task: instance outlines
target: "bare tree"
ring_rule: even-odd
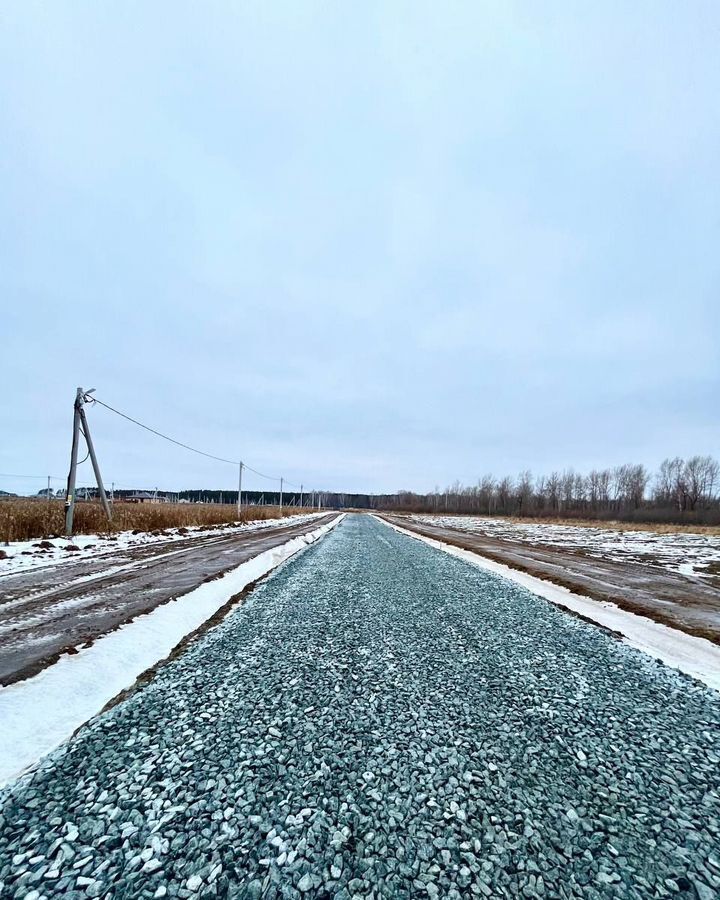
[[[498,506],[503,512],[507,513],[511,511],[511,500],[513,492],[513,482],[511,477],[506,476],[498,482],[497,487]]]
[[[718,463],[709,456],[692,456],[685,464],[683,473],[688,506],[690,510],[695,510],[699,503],[705,505],[712,496],[715,484],[718,480]]]
[[[533,478],[532,473],[528,470],[524,470],[518,477],[516,484],[516,492],[518,513],[528,512],[530,509],[533,497]]]
[[[561,476],[555,471],[548,476],[547,483],[548,500],[551,511],[557,511],[560,509],[561,499]]]

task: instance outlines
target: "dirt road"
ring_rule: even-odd
[[[330,515],[294,525],[228,534],[191,537],[186,540],[135,547],[96,559],[44,568],[25,573],[9,574],[0,578],[0,684],[7,684],[29,677],[54,661],[63,653],[91,642],[99,636],[237,566],[262,552],[315,529],[335,516]]]
[[[625,609],[686,632],[720,644],[720,590],[700,577],[682,575],[635,562],[623,562],[591,556],[577,549],[563,549],[501,540],[452,528],[421,524],[405,516],[382,515],[386,520],[407,529],[477,553],[490,559],[566,587],[572,591],[603,601],[610,601]]]

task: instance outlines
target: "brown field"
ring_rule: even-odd
[[[172,503],[142,504],[119,502],[114,503],[112,526],[107,522],[101,503],[93,501],[76,502],[74,518],[74,531],[79,534],[104,533],[133,530],[148,531],[175,527],[208,526],[238,521],[235,505],[207,504],[176,504]],[[61,535],[64,530],[64,501],[20,498],[0,501],[0,541],[4,542],[33,539]],[[279,518],[279,508],[270,506],[243,507],[242,521]],[[290,507],[283,507],[283,515],[293,515],[311,511]]]

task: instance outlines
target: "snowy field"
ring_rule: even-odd
[[[13,574],[74,561],[99,558],[103,556],[148,545],[171,542],[180,542],[211,535],[218,536],[306,522],[325,514],[313,512],[308,514],[288,516],[276,519],[269,519],[219,525],[168,528],[161,531],[135,533],[128,531],[110,535],[104,534],[77,535],[70,539],[62,537],[45,540],[18,541],[0,545],[0,550],[7,556],[0,559],[0,575]]]
[[[664,534],[651,531],[620,531],[607,528],[540,523],[518,523],[505,519],[465,516],[410,515],[410,519],[420,523],[469,532],[500,540],[580,552],[590,557],[627,563],[639,563],[689,576],[717,577],[720,573],[720,536],[683,532]]]

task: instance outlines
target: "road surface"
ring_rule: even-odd
[[[717,695],[506,581],[403,535],[365,515],[350,515],[324,539],[282,567],[226,619],[157,672],[155,680],[81,730],[66,748],[6,795],[0,814],[0,895],[11,898],[158,897],[449,897],[716,898],[720,893],[720,706]]]
[[[315,529],[336,516],[314,517],[299,524],[218,535],[211,533],[188,537],[182,540],[128,548],[94,558],[75,561],[0,577],[0,684],[8,684],[31,676],[58,659],[61,654],[83,645],[167,601],[190,591],[205,581],[217,577],[262,552]]]
[[[457,527],[449,527],[420,523],[407,516],[383,515],[386,519],[404,528],[477,553],[487,558],[563,586],[574,592],[601,601],[612,602],[625,609],[720,645],[720,588],[708,579],[666,571],[640,562],[601,558],[571,547],[561,549],[518,541],[504,540],[462,530],[462,517],[458,517]]]

